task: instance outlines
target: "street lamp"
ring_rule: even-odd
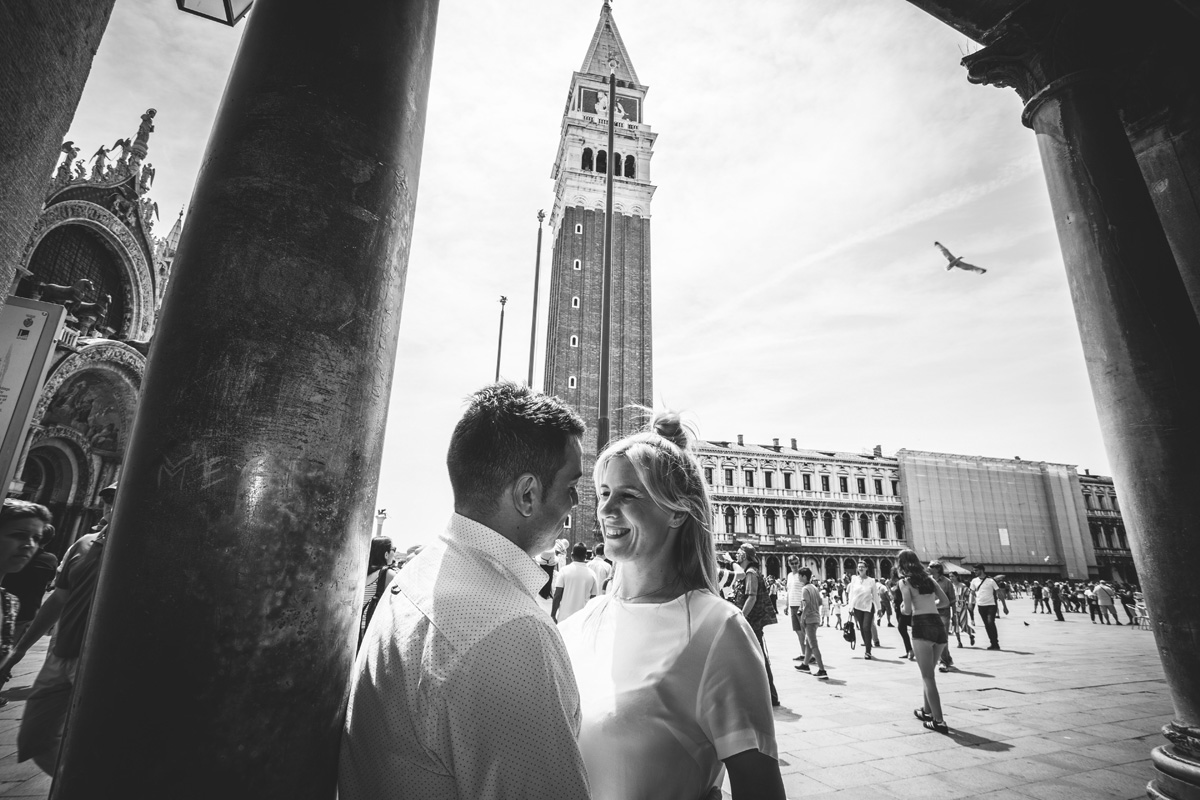
[[[231,26],[235,25],[247,12],[254,0],[177,0],[177,5],[180,10]]]

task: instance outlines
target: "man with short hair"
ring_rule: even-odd
[[[811,582],[811,570],[807,567],[801,567],[797,573],[801,586],[800,607],[797,615],[803,630],[802,662],[795,668],[805,672],[810,672],[809,661],[810,657],[815,657],[818,669],[814,676],[825,681],[828,677],[823,662],[823,658],[817,640],[817,628],[820,622],[820,609],[822,602],[819,590]]]
[[[356,660],[343,731],[338,792],[341,800],[390,797],[493,800],[587,798],[590,790],[576,739],[581,722],[579,693],[562,637],[535,597],[546,576],[533,557],[551,547],[577,500],[576,485],[582,476],[581,451],[582,420],[561,401],[506,381],[477,391],[452,435],[447,460],[455,507],[445,532],[396,575],[379,604]]]
[[[986,567],[982,564],[977,564],[974,569],[976,577],[972,581],[970,586],[982,621],[987,632],[990,643],[987,650],[1000,650],[996,621],[998,609],[998,602],[1003,604],[1004,613],[1008,614],[1007,605],[996,581],[987,575]]]
[[[600,593],[595,574],[584,564],[587,554],[587,547],[581,543],[576,543],[571,550],[571,562],[556,576],[551,618],[560,623],[584,607],[591,598]]]
[[[853,616],[862,635],[865,647],[864,659],[872,660],[872,644],[874,637],[873,628],[877,586],[876,580],[867,574],[867,563],[861,560],[857,564],[857,574],[849,581],[849,602]]]
[[[955,606],[955,590],[954,583],[945,574],[944,565],[939,561],[932,561],[929,566],[931,576],[946,595],[950,602],[945,607],[938,610],[947,633],[952,632],[952,616]],[[948,672],[953,666],[953,660],[949,653],[950,648],[947,646],[942,649],[940,672]]]
[[[18,761],[33,760],[38,767],[48,774],[54,774],[77,673],[88,620],[100,573],[117,486],[113,484],[99,491],[103,511],[101,520],[88,534],[79,538],[65,553],[55,578],[54,591],[46,600],[6,660],[0,664],[0,674],[7,674],[24,656],[30,647],[55,626],[51,645],[27,700],[17,739]]]
[[[1119,618],[1115,609],[1115,592],[1105,580],[1100,580],[1095,588],[1094,592],[1101,618],[1104,624],[1109,624],[1108,617],[1112,616],[1113,623],[1120,626]]]
[[[605,551],[603,543],[596,543],[594,550],[594,556],[591,560],[587,562],[587,567],[592,571],[596,578],[597,582],[598,592],[603,593],[607,590],[608,584],[612,575],[612,564],[604,556]]]

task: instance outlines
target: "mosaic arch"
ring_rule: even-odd
[[[39,217],[22,258],[22,263],[27,269],[36,249],[50,232],[63,226],[76,225],[97,233],[117,256],[123,275],[125,319],[121,321],[124,334],[131,338],[144,340],[150,337],[155,306],[151,267],[133,232],[114,214],[102,206],[84,200],[69,200],[50,206]]]

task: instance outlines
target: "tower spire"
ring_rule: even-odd
[[[630,57],[614,20],[610,3],[604,0],[599,19],[582,66],[579,72],[607,78],[610,72],[609,62],[614,59],[617,63],[616,74],[618,80],[640,85]]]

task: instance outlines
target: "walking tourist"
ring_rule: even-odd
[[[811,571],[807,566],[799,569],[799,577],[802,585],[799,617],[802,625],[803,634],[802,661],[795,669],[810,673],[810,660],[815,659],[817,667],[816,677],[825,680],[827,676],[817,638],[822,600],[820,592],[811,582]]]
[[[85,635],[87,622],[96,588],[117,487],[114,483],[99,492],[103,513],[100,521],[89,533],[81,537],[65,553],[55,580],[55,590],[44,602],[37,614],[0,668],[0,674],[9,674],[13,666],[23,658],[30,647],[54,627],[50,647],[27,700],[18,735],[18,761],[31,760],[48,775],[54,773]]]
[[[791,625],[801,649],[801,654],[792,660],[803,662],[807,667],[807,659],[805,655],[804,629],[800,617],[803,588],[799,573],[800,567],[800,558],[794,555],[787,558],[788,572],[785,587],[785,597],[787,604],[788,615]]]
[[[840,587],[828,592],[828,618],[832,623],[836,624],[837,629],[841,629],[843,625],[842,610],[842,603]]]
[[[944,591],[925,569],[914,551],[905,549],[898,555],[898,568],[905,577],[901,582],[903,612],[910,615],[913,621],[912,634],[913,644],[924,687],[922,707],[913,712],[926,728],[943,733],[949,731],[944,718],[936,681],[936,665],[948,641],[940,609],[951,604]]]
[[[1056,616],[1056,621],[1065,621],[1062,611],[1063,597],[1064,590],[1060,582],[1055,581],[1050,583],[1050,587],[1049,591],[1053,610]]]
[[[53,533],[51,513],[46,507],[35,503],[10,498],[4,500],[0,510],[0,571],[5,577],[20,573],[32,564],[39,551]],[[18,596],[7,589],[0,591],[0,673],[7,679],[9,665],[6,660],[19,638],[16,633],[21,601]],[[46,587],[46,581],[39,578],[43,595]],[[0,698],[0,707],[8,703],[8,698]]]
[[[1100,580],[1095,588],[1094,592],[1100,616],[1104,624],[1109,624],[1108,618],[1111,615],[1113,623],[1120,627],[1119,618],[1116,611],[1115,604],[1116,593],[1106,581]]]
[[[1136,621],[1135,610],[1136,602],[1134,596],[1134,587],[1127,583],[1124,583],[1116,590],[1118,599],[1127,614],[1128,624],[1132,626],[1137,624]]]
[[[767,618],[766,607],[769,601],[759,567],[759,562],[754,545],[744,542],[737,551],[737,562],[743,571],[735,583],[734,605],[742,611],[758,641],[764,659],[772,705],[779,706],[780,702],[774,682],[770,659],[763,637],[763,631]]]
[[[377,608],[355,663],[341,745],[338,796],[343,800],[386,797],[447,798],[579,798],[589,798],[588,781],[577,743],[581,699],[559,630],[536,599],[546,575],[533,558],[551,547],[577,500],[576,483],[581,479],[582,420],[562,401],[504,381],[476,392],[452,434],[446,458],[455,507],[445,531],[398,573]]]
[[[594,471],[599,521],[603,527],[607,550],[616,565],[613,593],[598,597],[560,626],[579,686],[589,687],[583,697],[580,742],[594,800],[655,797],[664,800],[695,800],[720,795],[724,767],[734,800],[784,798],[764,655],[749,617],[770,601],[750,549],[740,554],[748,580],[762,584],[754,593],[756,603],[740,609],[720,599],[715,590],[716,575],[710,501],[701,471],[689,447],[689,437],[676,414],[661,414],[652,421],[652,430],[612,443],[598,457]]]
[[[873,640],[876,641],[874,631],[874,619],[876,599],[876,580],[867,574],[867,563],[861,560],[857,564],[856,575],[849,581],[849,603],[853,617],[862,636],[865,648],[864,660],[872,660],[872,650]]]
[[[572,548],[570,554],[571,562],[556,576],[551,613],[551,618],[560,623],[584,607],[589,600],[600,593],[595,574],[586,566],[587,547],[581,543],[576,543]]]
[[[1039,582],[1035,581],[1032,588],[1032,593],[1034,600],[1034,613],[1048,613],[1048,608],[1045,600],[1043,596],[1043,588]]]
[[[897,617],[897,627],[906,650],[905,658],[909,660],[916,660],[909,632],[911,624],[911,617],[902,611],[902,595],[897,578],[893,575],[888,582],[888,595],[896,609]]]
[[[3,589],[17,599],[20,607],[16,610],[15,625],[11,638],[10,645],[21,639],[40,608],[53,582],[58,564],[58,559],[55,554],[45,549],[46,545],[53,540],[55,530],[52,525],[44,524],[42,528],[40,547],[32,558],[19,571],[3,574],[2,585]]]
[[[954,605],[955,591],[953,582],[946,577],[943,564],[938,561],[932,561],[929,566],[931,576],[946,595],[949,601],[945,607],[939,607],[938,611],[942,618],[943,625],[948,634],[951,629]],[[946,672],[953,668],[954,664],[947,644],[941,651],[941,659],[940,671]]]
[[[892,622],[892,596],[890,590],[890,584],[881,581],[877,583],[877,624],[882,623],[884,617],[887,616],[887,627],[895,627]]]
[[[969,638],[969,643],[973,646],[975,642],[974,627],[971,622],[971,618],[969,612],[972,593],[970,587],[962,582],[958,573],[954,573],[953,578],[955,593],[953,597],[954,605],[955,630],[958,647],[962,648],[961,634],[966,633]]]
[[[607,590],[612,574],[612,564],[605,557],[603,543],[597,543],[594,548],[594,556],[591,560],[587,562],[587,567],[592,571],[596,578],[599,591],[600,594]]]
[[[1007,605],[995,580],[987,575],[986,567],[978,563],[975,567],[975,577],[971,584],[972,593],[979,610],[979,614],[989,638],[988,650],[1000,650],[996,620],[999,608],[997,603],[1003,604],[1004,614],[1008,614]]]

